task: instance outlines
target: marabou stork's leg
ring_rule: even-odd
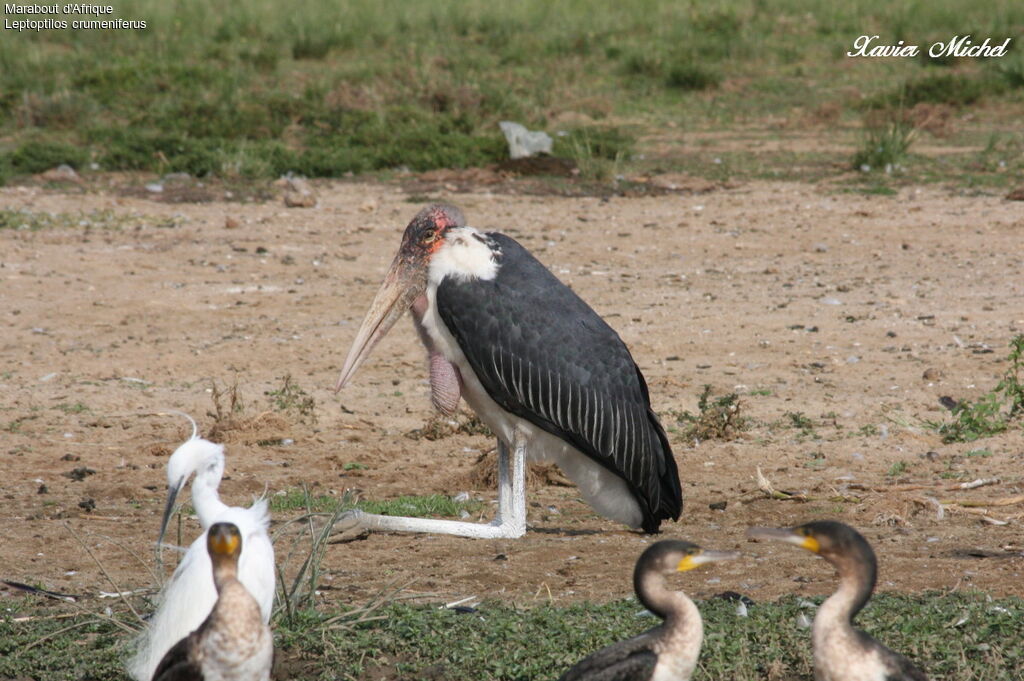
[[[435,533],[486,539],[522,537],[526,530],[525,480],[526,444],[525,438],[519,429],[515,429],[511,446],[498,439],[498,470],[499,476],[498,507],[494,520],[487,524],[469,522],[422,518],[376,515],[357,510],[346,512],[339,520],[337,526],[343,530],[359,527],[370,530]]]

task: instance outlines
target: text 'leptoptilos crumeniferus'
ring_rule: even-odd
[[[676,465],[665,433],[651,407],[646,382],[620,337],[581,299],[512,238],[499,233],[484,233],[467,226],[461,210],[451,205],[432,205],[420,211],[406,228],[400,248],[356,336],[336,387],[343,388],[380,339],[409,308],[428,353],[433,405],[443,412],[453,414],[461,396],[498,437],[499,497],[497,517],[488,525],[457,521],[379,516],[356,512],[350,519],[368,529],[435,532],[487,538],[521,536],[526,530],[525,460],[554,461],[577,486],[585,500],[602,515],[647,532],[655,532],[663,519],[678,519],[683,503]]]

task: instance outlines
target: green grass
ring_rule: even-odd
[[[278,652],[285,659],[291,679],[373,679],[385,671],[389,678],[511,681],[552,680],[585,654],[654,626],[653,618],[639,616],[643,607],[631,599],[604,604],[546,605],[522,608],[485,600],[474,613],[461,613],[432,606],[389,603],[374,611],[372,621],[358,622],[358,610],[302,610],[294,618],[280,617],[274,622]],[[918,596],[883,594],[874,598],[858,619],[859,625],[891,647],[910,656],[934,679],[1016,681],[1024,671],[1024,601],[1018,598],[992,599],[978,593],[946,592]],[[750,607],[748,617],[737,617],[734,604],[717,599],[698,603],[705,620],[705,640],[696,681],[812,680],[809,631],[795,624],[800,612],[813,616],[794,596]],[[124,679],[119,665],[128,636],[109,622],[84,616],[71,619],[40,619],[18,623],[0,617],[0,678],[95,679]],[[15,602],[11,615],[25,614],[31,601]]]
[[[852,163],[854,169],[866,172],[873,171],[883,171],[888,174],[905,162],[909,149],[918,132],[911,123],[901,118],[872,125],[866,128],[861,148],[854,155]]]
[[[272,513],[301,510],[308,510],[318,513],[333,513],[351,508],[357,508],[369,513],[396,516],[421,517],[460,517],[463,511],[473,514],[479,513],[483,508],[483,503],[475,500],[455,501],[450,497],[438,494],[415,496],[407,495],[388,500],[364,500],[351,504],[341,497],[326,495],[311,495],[301,489],[289,489],[283,494],[275,494],[270,497],[270,509]]]
[[[224,8],[196,1],[126,0],[114,7],[120,17],[147,20],[146,31],[10,31],[0,43],[0,182],[66,163],[78,169],[177,171],[228,178],[271,178],[286,172],[329,177],[407,167],[414,170],[485,165],[505,158],[505,144],[496,123],[507,118],[553,133],[585,128],[586,135],[560,147],[578,161],[583,176],[608,181],[632,167],[655,170],[665,159],[644,163],[645,148],[638,140],[673,125],[684,132],[800,122],[808,107],[834,103],[843,114],[832,126],[847,126],[858,110],[920,103],[1018,108],[1024,96],[1024,69],[1015,42],[1003,60],[957,60],[939,68],[926,59],[859,59],[845,58],[854,37],[866,32],[922,44],[970,31],[999,41],[1024,24],[1024,4],[1007,0],[972,3],[944,0],[908,6],[877,0],[841,4],[788,0],[720,0],[704,3],[645,0],[627,5],[609,0],[521,0],[515,3],[378,0],[301,0],[285,11],[273,0],[242,0]],[[757,154],[741,153],[731,172],[738,177],[758,176],[764,163],[749,163]],[[607,134],[623,140],[614,151],[603,152],[593,140]],[[792,165],[781,155],[771,159],[769,172],[789,173]],[[963,174],[952,164],[944,176]],[[563,126],[563,114],[579,122]]]
[[[47,229],[120,229],[137,225],[172,226],[179,223],[173,218],[166,219],[150,217],[138,218],[108,210],[72,213],[51,213],[9,209],[0,209],[0,230],[7,229],[22,231],[35,231]]]
[[[973,400],[960,400],[952,410],[952,420],[943,422],[926,420],[926,425],[937,431],[945,443],[960,442],[970,442],[1004,432],[1024,417],[1024,346],[1024,334],[1019,334],[1010,341],[1009,365],[994,389]]]

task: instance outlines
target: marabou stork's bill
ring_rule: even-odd
[[[686,681],[691,678],[697,663],[703,639],[703,622],[697,607],[684,593],[666,588],[666,577],[675,572],[688,571],[706,563],[738,558],[738,552],[709,551],[689,542],[676,540],[664,540],[651,545],[638,559],[634,572],[634,587],[637,597],[646,608],[664,620],[662,624],[633,638],[616,643],[589,655],[564,673],[559,681]]]
[[[432,205],[420,211],[406,228],[400,248],[356,336],[336,388],[343,387],[389,329],[409,308],[428,352],[432,402],[442,413],[453,414],[461,396],[498,437],[499,501],[497,518],[489,526],[472,523],[355,514],[355,522],[370,529],[438,532],[479,537],[517,537],[526,532],[525,460],[554,461],[577,486],[585,500],[602,515],[647,532],[656,532],[663,519],[678,519],[683,504],[677,469],[665,432],[651,408],[646,382],[620,337],[585,303],[512,238],[499,233],[481,233],[467,225],[460,209],[449,205]]]
[[[877,573],[877,561],[871,546],[862,535],[850,526],[834,521],[816,521],[792,528],[750,528],[747,533],[750,538],[781,541],[797,545],[821,556],[834,566],[839,577],[839,588],[818,609],[812,628],[813,666],[816,681],[927,681],[926,675],[905,657],[891,650],[864,632],[854,627],[852,620],[868,601],[875,586]]]
[[[243,541],[239,528],[230,523],[216,523],[209,528],[206,543],[218,596],[213,609],[196,630],[176,643],[163,657],[152,676],[153,681],[269,681],[273,658],[273,638],[270,630],[262,617],[260,605],[238,578],[238,563]]]

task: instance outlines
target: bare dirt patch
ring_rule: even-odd
[[[842,194],[814,185],[756,183],[702,194],[630,198],[565,198],[435,190],[462,206],[472,225],[516,236],[619,331],[648,379],[655,408],[669,427],[687,499],[682,520],[665,525],[663,535],[747,551],[750,557],[689,578],[696,595],[735,589],[760,600],[791,592],[820,595],[833,585],[827,565],[791,548],[748,544],[742,533],[751,524],[792,524],[825,516],[860,527],[878,549],[883,590],[979,588],[997,595],[1024,595],[1021,504],[990,509],[1003,526],[951,505],[939,519],[936,502],[993,500],[1023,493],[1021,430],[969,444],[944,444],[923,422],[948,418],[939,397],[969,398],[992,389],[1005,367],[1006,343],[1024,330],[1020,205],[987,196],[955,196],[940,188],[904,189],[893,198]],[[191,431],[169,408],[193,414],[207,435],[218,421],[210,385],[238,383],[249,428],[226,429],[228,473],[220,491],[232,504],[306,485],[317,495],[356,490],[364,498],[467,491],[490,502],[496,491],[485,485],[470,490],[477,459],[494,445],[483,435],[457,431],[435,439],[405,437],[432,418],[424,356],[410,324],[399,324],[340,396],[331,391],[345,353],[410,218],[418,209],[398,187],[322,182],[316,209],[287,210],[278,203],[166,203],[102,192],[62,194],[39,188],[0,189],[0,208],[72,214],[111,210],[121,218],[111,230],[73,224],[34,231],[0,230],[0,445],[3,548],[0,578],[93,597],[113,588],[66,526],[82,537],[121,590],[151,586],[152,547],[164,501],[166,457]],[[572,487],[542,483],[529,489],[529,532],[523,539],[497,542],[386,533],[329,548],[324,598],[356,603],[394,583],[450,601],[470,595],[520,601],[618,598],[629,594],[632,562],[650,539],[595,517]],[[728,441],[690,442],[673,414],[694,410],[706,383],[718,394],[737,392],[747,427]],[[271,396],[287,375],[316,401],[315,421],[275,407]],[[793,501],[767,499],[758,489],[758,466],[776,489],[793,493]],[[952,487],[975,478],[999,478],[999,483],[965,491]],[[199,531],[191,519],[184,523],[183,542]],[[295,514],[275,514],[276,528]]]

